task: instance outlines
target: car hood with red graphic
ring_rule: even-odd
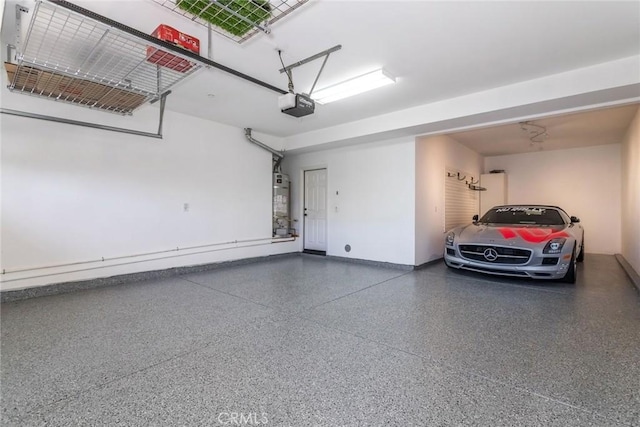
[[[474,223],[460,229],[457,234],[459,243],[501,244],[523,246],[527,246],[541,244],[544,246],[549,240],[556,238],[570,238],[569,225],[535,225],[531,226],[527,225],[486,224],[478,223]]]

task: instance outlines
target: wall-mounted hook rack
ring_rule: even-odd
[[[468,187],[470,190],[477,191],[487,191],[487,189],[483,187],[471,184],[469,184]]]
[[[449,172],[447,172],[447,177],[451,178],[452,177],[457,177],[457,175]]]
[[[466,179],[466,175],[461,178],[460,175],[459,171],[457,174],[457,178],[460,182],[461,181]]]
[[[475,185],[479,183],[479,178],[478,180],[474,182],[474,178],[472,177],[471,176],[471,181],[467,183],[467,184],[471,186],[471,185]]]

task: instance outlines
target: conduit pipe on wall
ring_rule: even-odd
[[[273,171],[274,173],[279,172],[279,168],[281,161],[285,158],[283,152],[278,151],[257,140],[252,137],[252,128],[245,128],[245,136],[247,140],[256,145],[271,153],[274,157],[274,162]]]
[[[152,252],[135,254],[116,257],[105,258],[53,265],[11,270],[2,270],[2,275],[16,273],[50,269],[122,260],[133,258],[163,254],[167,253],[214,247],[213,249],[208,249],[201,251],[157,257],[148,259],[124,262],[93,267],[81,268],[68,271],[49,273],[33,276],[2,280],[0,283],[5,283],[30,279],[71,273],[138,263],[147,262],[178,257],[188,256],[233,249],[239,249],[270,244],[295,241],[295,238],[262,238],[256,239],[237,240],[212,244],[186,247]],[[231,247],[220,248],[216,246],[231,245],[233,244],[237,246]]]
[[[119,260],[123,259],[154,255],[185,250],[199,249],[209,247],[243,243],[249,243],[261,241],[270,241],[274,239],[270,238],[264,238],[240,240],[235,240],[223,242],[202,245],[185,247],[177,247],[165,250],[141,253],[127,255],[114,257],[102,257],[98,259],[51,265],[18,269],[2,269],[2,274],[32,271],[37,270],[54,268],[70,266],[84,264],[100,262]]]

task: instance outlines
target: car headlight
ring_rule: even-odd
[[[453,245],[455,238],[455,234],[454,232],[450,232],[446,235],[445,242],[447,246],[453,246]]]
[[[561,253],[563,247],[566,241],[566,238],[556,238],[549,240],[549,241],[546,245],[543,251],[544,254],[557,254]]]

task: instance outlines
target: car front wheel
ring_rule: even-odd
[[[580,249],[580,251],[577,257],[577,261],[579,262],[583,262],[584,260],[584,238],[583,236],[582,243]]]
[[[576,246],[574,246],[570,263],[569,268],[562,280],[565,282],[574,284],[576,282],[577,274]]]

